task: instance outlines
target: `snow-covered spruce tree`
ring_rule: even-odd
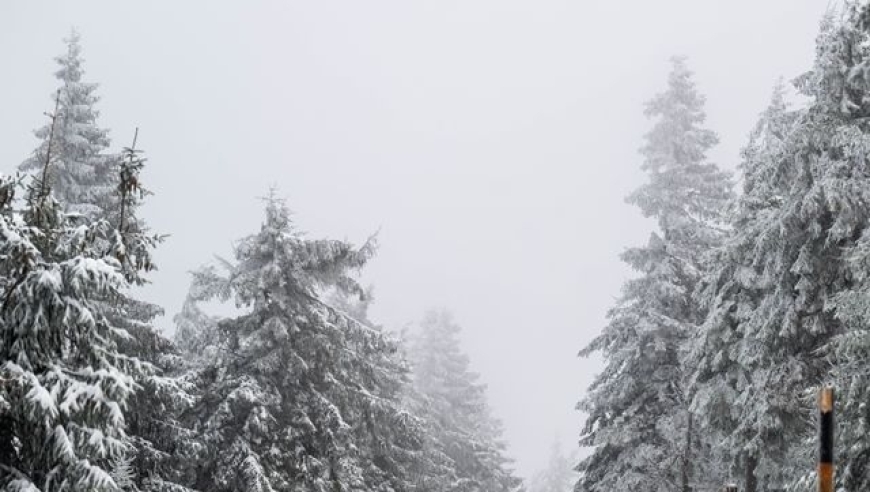
[[[753,150],[747,172],[747,184],[738,217],[746,226],[738,227],[724,254],[731,267],[715,274],[706,293],[712,308],[698,352],[698,382],[710,389],[699,393],[699,409],[733,405],[730,411],[717,412],[736,422],[733,443],[744,456],[744,490],[752,492],[786,484],[801,474],[780,458],[795,455],[799,446],[813,453],[803,440],[812,435],[812,394],[825,382],[836,381],[846,394],[839,424],[842,430],[838,479],[847,490],[862,490],[866,475],[866,399],[862,381],[866,360],[861,312],[867,301],[863,290],[869,264],[863,258],[869,236],[867,228],[870,217],[870,141],[867,123],[870,112],[870,50],[868,46],[868,7],[849,2],[841,21],[829,15],[823,23],[813,70],[796,80],[798,89],[811,100],[806,108],[785,119],[786,125],[773,123],[759,150]],[[774,129],[784,125],[784,133]]]
[[[577,486],[578,491],[599,492],[619,490],[686,491],[710,477],[706,470],[694,470],[695,452],[699,445],[698,427],[690,411],[684,362],[687,341],[694,335],[705,314],[693,296],[705,264],[705,253],[721,241],[720,223],[731,196],[730,176],[706,161],[705,153],[718,142],[715,134],[704,127],[703,97],[699,94],[682,58],[674,58],[667,89],[647,103],[645,115],[657,119],[641,150],[650,180],[627,199],[638,206],[645,216],[656,219],[658,227],[645,246],[628,249],[621,258],[641,275],[627,282],[617,305],[608,312],[609,322],[601,334],[579,353],[584,356],[601,351],[606,367],[596,378],[578,407],[588,414],[580,444],[594,448],[592,454],[581,462],[578,469],[582,474]]]
[[[58,91],[52,94],[52,103],[57,96],[57,119],[53,126],[48,124],[34,132],[41,142],[31,156],[20,165],[20,170],[29,173],[38,173],[42,171],[51,139],[52,166],[48,176],[48,183],[64,211],[82,214],[91,219],[108,217],[110,209],[117,211],[117,163],[119,156],[105,153],[110,144],[107,131],[97,126],[98,111],[94,108],[99,99],[96,95],[97,84],[82,82],[83,74],[80,38],[74,29],[64,41],[67,45],[66,53],[56,58],[60,68],[55,74],[60,82]]]
[[[552,445],[548,464],[546,468],[535,475],[532,479],[527,492],[572,492],[577,481],[576,474],[573,469],[575,464],[564,452],[559,439],[555,439]]]
[[[742,154],[743,191],[737,202],[731,218],[732,234],[713,254],[713,265],[704,280],[698,299],[710,313],[693,344],[689,365],[693,368],[694,408],[706,433],[722,436],[718,455],[729,468],[730,479],[740,479],[748,490],[756,490],[760,479],[762,487],[780,485],[791,444],[781,433],[781,423],[775,409],[761,403],[758,391],[771,392],[776,388],[767,388],[766,377],[754,373],[741,354],[744,333],[752,328],[752,318],[770,286],[753,267],[762,264],[763,256],[757,254],[760,248],[769,249],[779,240],[768,233],[777,227],[784,201],[799,171],[788,163],[788,139],[800,113],[788,109],[784,99],[784,88],[780,83],[775,89],[770,105],[762,114]],[[756,349],[742,355],[752,356]]]
[[[82,82],[83,73],[79,34],[74,29],[66,40],[68,53],[56,59],[61,69],[55,74],[62,84],[53,96],[55,111],[52,121],[35,132],[40,141],[39,147],[20,166],[21,171],[30,174],[36,179],[43,180],[65,213],[80,215],[90,221],[105,220],[124,234],[145,234],[148,229],[137,213],[139,202],[148,193],[137,184],[138,174],[144,161],[135,149],[136,143],[119,154],[106,153],[110,143],[107,131],[98,127],[96,121],[99,113],[94,107],[98,99],[94,94],[97,84]],[[149,323],[163,312],[159,306],[135,300],[130,296],[125,296],[125,304],[117,322],[121,322],[131,314],[139,324],[131,324],[124,329],[142,331],[141,340],[156,335]],[[49,168],[43,165],[48,158],[51,162]],[[109,249],[112,244],[107,242],[101,246]],[[152,343],[162,344],[166,340],[156,340]],[[133,186],[130,190],[122,190],[124,186]],[[138,330],[140,325],[145,325],[143,330]],[[124,173],[130,174],[125,180]],[[108,309],[116,306],[104,306]]]
[[[140,200],[148,193],[139,185],[139,173],[145,161],[134,144],[119,154],[108,154],[108,131],[97,127],[96,84],[82,82],[83,72],[79,36],[74,30],[66,40],[68,52],[56,59],[61,69],[55,74],[62,83],[55,95],[56,112],[53,122],[35,132],[41,143],[30,158],[21,163],[20,169],[45,182],[64,211],[91,221],[105,220],[123,236],[147,236],[148,228],[137,212]],[[169,457],[167,445],[151,442],[157,438],[155,425],[172,425],[167,421],[167,407],[179,405],[184,398],[177,380],[163,376],[179,366],[171,343],[152,327],[154,319],[164,311],[159,306],[137,299],[128,288],[123,293],[105,298],[95,298],[94,310],[114,327],[124,330],[129,336],[118,342],[118,350],[125,355],[136,357],[154,364],[161,371],[141,375],[146,378],[136,382],[142,388],[136,395],[135,412],[126,415],[130,433],[137,442],[137,456],[131,464],[139,481],[149,477],[155,483],[160,480],[157,471],[166,468],[155,464],[158,456]],[[114,246],[110,240],[95,243],[94,248],[108,250]],[[131,279],[131,286],[140,285],[143,278]],[[165,432],[167,436],[179,436],[178,429]],[[49,157],[52,163],[47,169],[42,165]],[[153,267],[150,263],[142,266],[147,269]]]
[[[436,492],[456,490],[456,474],[454,462],[437,444],[437,438],[432,431],[432,425],[423,418],[427,411],[426,401],[420,392],[416,389],[414,384],[406,384],[403,389],[402,394],[403,407],[408,409],[413,415],[417,416],[422,443],[422,449],[411,467],[412,489],[417,492]],[[413,342],[412,325],[408,324],[399,332],[398,357],[404,361],[412,361],[411,355]]]
[[[426,414],[420,405],[423,400],[409,381],[405,381],[401,393],[402,407],[408,409],[416,419],[409,422],[415,425],[414,432],[419,437],[422,444],[409,459],[401,457],[406,451],[400,450],[401,454],[394,459],[405,464],[404,475],[410,477],[407,484],[410,490],[421,492],[439,492],[451,490],[448,485],[454,482],[449,478],[454,476],[453,461],[434,445],[434,441],[429,434],[426,422],[420,415]],[[357,320],[366,326],[382,329],[372,322],[367,313],[374,299],[372,287],[368,287],[363,296],[351,295],[334,288],[326,297],[326,302],[338,310]],[[393,356],[402,367],[407,367],[410,359],[407,332],[402,332],[399,338],[396,352]]]
[[[151,370],[139,373],[136,378],[137,390],[130,399],[130,407],[126,414],[128,435],[134,448],[128,459],[130,484],[139,490],[157,492],[178,492],[189,490],[180,485],[184,480],[177,452],[181,443],[190,437],[190,430],[179,425],[178,415],[190,405],[191,397],[183,376],[184,364],[173,344],[152,326],[153,319],[163,311],[160,307],[134,298],[129,289],[124,289],[120,294],[101,299],[95,306],[97,313],[103,315],[112,326],[126,334],[118,343],[118,352],[146,362]],[[154,268],[149,252],[145,247],[152,247],[163,239],[160,235],[149,235],[147,228],[137,214],[141,201],[150,193],[142,187],[141,173],[146,161],[140,150],[129,147],[124,149],[118,166],[117,211],[109,211],[112,225],[117,228],[124,248],[117,253],[122,258],[135,257],[136,265],[146,271]],[[127,277],[130,287],[143,285],[146,279],[139,275]],[[131,238],[146,238],[150,242],[128,240]]]
[[[363,292],[352,276],[374,253],[371,241],[358,250],[343,241],[306,239],[293,228],[285,203],[273,197],[267,200],[265,221],[259,233],[246,237],[236,246],[235,259],[226,276],[218,275],[218,269],[205,269],[195,276],[190,302],[231,296],[243,313],[217,322],[218,336],[188,334],[189,340],[204,340],[216,357],[197,371],[200,398],[187,415],[197,426],[197,436],[186,450],[196,488],[211,491],[279,491],[308,492],[412,490],[406,471],[422,445],[417,420],[399,407],[399,401],[406,371],[396,358],[396,342],[376,328],[369,327],[322,301],[322,293],[331,288],[358,295]],[[197,328],[197,315],[180,317],[194,333]],[[207,320],[199,326],[211,329]]]
[[[125,430],[125,412],[139,376],[153,370],[148,364],[119,352],[118,346],[129,334],[109,322],[96,307],[99,302],[117,296],[149,266],[153,239],[140,234],[123,235],[107,221],[67,217],[51,194],[49,183],[36,179],[29,188],[25,208],[21,214],[11,210],[16,184],[5,178],[0,183],[0,274],[3,296],[0,308],[0,414],[7,440],[0,444],[0,488],[11,491],[120,491],[133,445]],[[54,163],[47,152],[44,167]]]
[[[870,93],[870,6],[853,3],[847,7],[848,20],[823,39],[828,48],[819,52],[820,61],[810,78],[820,89],[826,85],[827,92],[837,95],[830,103],[840,102],[843,126],[837,129],[833,137],[831,156],[838,158],[826,177],[827,185],[834,189],[826,193],[836,197],[832,208],[838,216],[835,225],[845,224],[854,229],[845,237],[858,239],[844,247],[842,256],[846,259],[848,271],[846,278],[851,281],[851,288],[834,296],[825,306],[834,313],[843,326],[835,338],[825,346],[825,353],[834,365],[833,382],[839,390],[838,403],[839,434],[837,438],[838,486],[846,490],[865,490],[870,488],[870,409],[867,404],[870,398],[870,332],[867,328],[870,318],[870,235],[867,212],[870,196],[867,187],[870,183],[870,141],[867,124],[870,108],[867,98]],[[828,234],[835,240],[841,233],[835,230]],[[859,208],[850,210],[839,203],[844,203]],[[834,150],[841,145],[845,150]]]
[[[445,492],[459,491],[502,492],[518,490],[521,484],[510,468],[511,460],[506,457],[500,423],[491,416],[485,393],[485,386],[478,382],[478,375],[470,370],[468,357],[461,351],[458,338],[460,327],[454,322],[450,313],[444,310],[432,310],[426,314],[413,334],[409,350],[413,369],[413,395],[418,398],[414,405],[415,413],[423,418],[427,425],[428,463],[444,474],[438,477],[426,471],[429,481],[422,486],[423,490]]]

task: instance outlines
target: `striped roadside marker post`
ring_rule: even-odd
[[[831,386],[820,389],[818,403],[820,415],[819,424],[819,450],[818,473],[818,492],[834,492],[834,390]]]

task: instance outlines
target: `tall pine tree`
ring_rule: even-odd
[[[375,252],[371,241],[358,250],[343,241],[306,239],[294,229],[284,202],[273,197],[266,201],[266,219],[259,233],[247,237],[239,243],[227,275],[219,275],[216,269],[205,269],[195,276],[190,302],[233,297],[243,313],[221,320],[215,326],[192,309],[178,319],[187,324],[187,339],[208,345],[216,357],[197,371],[200,398],[188,416],[196,425],[197,436],[187,450],[196,488],[213,491],[412,491],[409,473],[421,446],[418,420],[403,410],[399,403],[406,372],[396,356],[397,343],[384,333],[325,303],[322,296],[329,288],[356,295],[364,293],[352,276]],[[219,332],[217,336],[196,337],[198,327]]]
[[[532,479],[527,492],[572,492],[577,481],[576,473],[574,471],[575,464],[564,452],[561,444],[558,438],[552,443],[549,461],[546,468],[535,475]]]
[[[143,261],[138,266],[147,271],[154,267],[143,251],[128,251],[128,237],[147,237],[154,243],[161,237],[149,235],[147,226],[138,213],[140,202],[150,193],[141,186],[140,173],[146,163],[133,138],[133,145],[118,154],[108,153],[108,131],[97,127],[96,84],[83,82],[83,63],[79,36],[74,30],[66,40],[67,52],[56,59],[61,68],[55,73],[61,84],[55,95],[56,110],[51,122],[34,133],[42,141],[31,157],[23,162],[20,169],[33,175],[45,189],[50,188],[64,214],[91,222],[104,221],[117,231],[117,238],[97,238],[93,247],[108,253],[118,247],[117,254]],[[136,298],[134,288],[146,282],[143,276],[127,278],[129,286],[109,296],[93,296],[93,309],[116,329],[121,330],[128,335],[116,342],[119,353],[148,362],[154,370],[140,373],[136,383],[133,410],[126,414],[129,433],[136,442],[136,453],[129,464],[139,486],[149,489],[148,483],[158,484],[173,473],[166,465],[175,445],[171,441],[181,436],[168,408],[184,406],[185,396],[178,379],[166,376],[181,366],[172,343],[153,328],[153,322],[163,311],[160,307]]]
[[[711,312],[693,345],[690,364],[693,368],[694,406],[701,418],[700,423],[708,433],[722,436],[721,455],[733,478],[740,478],[749,489],[756,487],[759,476],[765,484],[777,485],[781,480],[789,443],[780,433],[781,429],[771,414],[771,408],[755,405],[759,397],[747,382],[756,376],[739,353],[743,331],[738,326],[751,327],[754,310],[760,303],[768,287],[747,263],[764,241],[777,241],[766,232],[777,227],[783,200],[794,179],[794,169],[783,163],[787,161],[786,141],[799,114],[786,108],[783,85],[777,85],[769,106],[763,113],[742,153],[743,192],[737,202],[731,220],[733,233],[713,255],[715,265],[704,280],[699,299]],[[762,453],[779,460],[759,463]]]
[[[833,376],[822,376],[826,382],[833,382],[840,390],[840,429],[838,449],[838,485],[846,490],[862,490],[870,488],[870,414],[867,403],[870,397],[870,333],[867,329],[870,318],[870,235],[867,210],[870,205],[870,161],[870,137],[866,122],[870,112],[870,47],[870,5],[852,2],[847,5],[847,20],[823,41],[828,47],[819,50],[820,61],[810,80],[814,80],[816,85],[840,91],[831,103],[839,102],[842,127],[834,134],[832,147],[843,146],[844,150],[831,150],[832,157],[837,159],[835,167],[825,176],[827,186],[833,189],[826,194],[834,196],[833,214],[838,215],[829,235],[836,240],[842,235],[851,239],[844,248],[849,289],[834,295],[825,308],[833,311],[842,326],[837,335],[825,345],[824,353],[835,367]]]
[[[57,98],[57,118],[53,125],[47,124],[34,133],[41,142],[31,156],[20,165],[20,171],[33,174],[41,172],[51,144],[52,165],[48,173],[48,183],[65,211],[82,214],[90,218],[106,218],[112,211],[117,214],[117,166],[120,156],[106,153],[110,143],[107,130],[101,128],[96,124],[99,113],[95,106],[99,99],[96,94],[97,84],[82,81],[84,73],[79,34],[74,29],[65,40],[67,47],[66,53],[56,58],[59,68],[55,75],[60,82],[57,92],[52,94],[52,103]]]
[[[866,423],[862,377],[866,359],[862,351],[862,306],[866,304],[862,284],[867,275],[867,263],[861,258],[866,247],[870,214],[870,170],[867,119],[870,114],[870,86],[868,82],[868,7],[849,2],[841,21],[827,15],[818,40],[814,69],[797,80],[797,87],[810,101],[801,111],[786,112],[777,99],[764,117],[746,155],[744,192],[738,212],[733,236],[723,250],[723,267],[712,276],[705,296],[712,309],[696,351],[698,392],[697,407],[718,419],[718,424],[730,431],[730,444],[736,451],[746,492],[785,486],[801,473],[789,464],[811,434],[812,396],[820,384],[838,380],[848,396],[842,413],[844,434],[841,482],[850,490],[860,490],[866,482],[866,435],[858,430]],[[832,372],[832,361],[837,363],[838,372]]]
[[[137,390],[131,397],[130,409],[126,413],[129,434],[135,450],[128,459],[129,481],[134,489],[152,492],[184,492],[182,468],[177,455],[183,440],[190,438],[190,430],[179,426],[178,415],[189,407],[192,398],[184,377],[185,366],[178,351],[171,342],[152,326],[154,318],[163,312],[158,306],[134,298],[129,288],[112,297],[103,298],[95,307],[115,328],[126,334],[117,345],[122,354],[147,362],[151,370],[142,373],[136,378]],[[147,271],[154,268],[149,255],[142,248],[162,241],[163,236],[149,235],[143,221],[138,218],[137,212],[144,198],[151,193],[142,187],[141,173],[146,161],[140,150],[129,147],[124,149],[118,170],[117,201],[118,211],[114,222],[122,247],[116,253],[121,259],[134,258],[138,267]],[[127,276],[130,287],[141,286],[147,280],[142,276]],[[147,238],[149,242],[130,242],[131,238]]]
[[[100,312],[100,303],[121,297],[129,284],[138,283],[151,264],[150,253],[157,241],[140,233],[124,234],[107,221],[66,215],[52,195],[50,184],[36,177],[28,189],[25,209],[20,214],[12,209],[14,193],[20,182],[3,179],[0,186],[0,277],[4,295],[0,311],[0,419],[4,428],[4,440],[0,445],[0,486],[9,491],[116,491],[133,487],[128,465],[136,446],[126,431],[127,406],[137,387],[137,381],[153,373],[153,366],[118,349],[130,335]],[[45,153],[42,176],[46,176],[53,162],[51,147]]]
[[[485,393],[485,386],[477,382],[478,376],[470,370],[468,357],[461,351],[458,338],[460,327],[454,322],[450,313],[444,310],[433,310],[426,314],[411,341],[410,356],[413,367],[413,393],[416,397],[414,405],[416,412],[427,424],[427,450],[432,464],[443,473],[437,480],[430,480],[422,490],[431,491],[460,492],[472,491],[505,492],[517,490],[521,482],[513,475],[502,438],[500,423],[491,416]]]
[[[731,195],[730,177],[706,160],[706,154],[718,141],[716,134],[704,127],[703,97],[699,94],[683,59],[674,57],[667,90],[653,98],[646,106],[645,116],[657,119],[641,150],[650,180],[628,198],[646,216],[656,219],[658,227],[645,246],[628,249],[621,258],[641,275],[627,282],[617,305],[608,314],[609,322],[600,335],[581,351],[581,356],[601,351],[605,361],[604,371],[597,376],[579,407],[588,414],[580,444],[594,448],[592,454],[581,462],[578,490],[596,492],[619,490],[686,491],[705,477],[693,469],[694,452],[699,446],[697,429],[689,404],[684,363],[686,345],[705,316],[693,295],[704,267],[705,252],[722,240],[719,225]]]

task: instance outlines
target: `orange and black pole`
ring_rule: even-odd
[[[818,401],[820,414],[819,437],[818,486],[818,492],[834,492],[834,389],[830,387],[821,388]]]

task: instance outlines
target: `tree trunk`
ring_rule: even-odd
[[[754,455],[747,458],[745,473],[744,484],[744,492],[757,492],[757,479],[755,473],[758,463],[758,458]]]
[[[681,480],[681,492],[691,492],[690,479],[692,438],[693,430],[693,416],[691,412],[687,412],[688,420],[686,432],[685,445],[682,461]]]

